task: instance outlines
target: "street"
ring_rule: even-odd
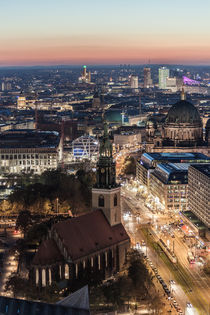
[[[208,314],[210,290],[209,279],[203,272],[198,264],[190,264],[187,258],[188,256],[189,248],[186,243],[183,242],[183,237],[180,231],[173,229],[173,234],[161,231],[161,227],[165,226],[169,223],[169,219],[166,215],[153,213],[144,205],[144,200],[142,199],[138,200],[135,193],[123,185],[122,190],[122,210],[125,227],[131,237],[133,244],[142,244],[142,239],[146,244],[147,255],[157,269],[159,274],[167,285],[170,286],[172,292],[184,314],[201,314],[203,315]],[[163,259],[161,252],[155,251],[149,244],[141,230],[140,227],[144,227],[146,223],[150,223],[150,230],[154,233],[153,240],[154,242],[160,239],[169,246],[171,250],[173,249],[178,261],[176,273],[173,272],[174,267],[173,263],[166,263]],[[178,281],[174,279],[175,284],[170,284],[170,280],[172,280],[173,274],[176,274]],[[193,308],[187,307],[187,303],[191,302]]]

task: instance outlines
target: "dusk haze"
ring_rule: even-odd
[[[0,25],[1,29],[0,39],[1,43],[0,50],[0,66],[17,65],[39,65],[62,64],[110,64],[129,63],[134,64],[141,63],[146,64],[150,58],[151,63],[180,64],[208,64],[210,60],[210,21],[209,17],[210,7],[209,0],[196,1],[196,0],[177,1],[161,0],[132,0],[128,1],[122,0],[114,0],[101,1],[91,0],[87,1],[57,0],[34,1],[21,0],[17,1],[1,1]]]

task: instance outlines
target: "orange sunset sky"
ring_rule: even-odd
[[[91,0],[87,1],[55,0],[35,0],[1,1],[0,23],[1,27],[0,40],[0,66],[9,65],[89,64],[145,63],[150,59],[151,63],[206,64],[210,64],[210,0],[191,1],[187,0],[183,1],[179,0],[174,1],[168,0],[111,0]]]

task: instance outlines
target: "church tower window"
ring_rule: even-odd
[[[98,206],[100,207],[104,207],[104,196],[102,195],[100,195],[98,199]]]
[[[117,194],[115,194],[114,197],[114,206],[117,206],[117,202],[118,204],[117,199]]]

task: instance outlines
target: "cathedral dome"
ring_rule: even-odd
[[[200,115],[198,111],[193,104],[185,100],[181,100],[176,103],[169,109],[168,114],[166,118],[166,123],[181,124],[201,125],[201,120]]]
[[[210,118],[209,118],[206,124],[205,129],[208,130],[206,129],[210,130]]]

